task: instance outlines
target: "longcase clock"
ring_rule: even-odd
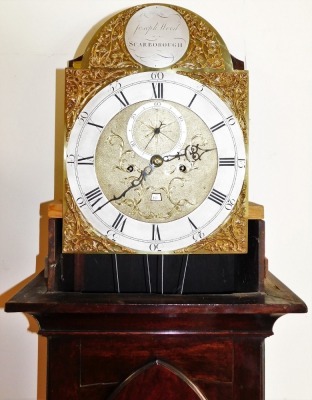
[[[242,63],[231,56],[220,36],[210,24],[192,11],[170,4],[144,4],[121,11],[105,22],[91,40],[83,56],[71,62],[66,71],[66,115],[63,204],[53,203],[49,209],[49,249],[45,273],[36,277],[5,305],[7,311],[27,312],[39,320],[39,334],[47,336],[47,396],[48,400],[103,399],[112,400],[155,399],[216,400],[264,400],[264,339],[273,334],[272,325],[282,315],[293,312],[306,312],[306,305],[268,271],[265,255],[263,207],[248,202],[248,74]]]

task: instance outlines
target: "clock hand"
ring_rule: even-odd
[[[174,123],[175,123],[175,121],[169,122],[171,123],[166,124],[162,122],[160,122],[160,126],[159,127],[155,127],[151,125],[147,125],[147,124],[141,121],[137,121],[146,127],[152,130],[151,131],[151,132],[150,132],[145,136],[147,136],[152,132],[155,133],[160,133],[160,129],[163,127],[166,127]]]
[[[175,141],[164,133],[163,132],[159,132],[161,133],[159,134],[165,137],[172,142],[176,143],[175,142]]]
[[[161,129],[163,126],[167,126],[167,125],[160,121],[160,123],[159,127],[153,128],[152,127],[153,132],[152,137],[151,137],[146,145],[143,150],[146,150],[149,145],[152,141],[156,135],[160,134],[164,136],[168,139],[174,142],[173,140],[161,131]]]
[[[156,133],[154,129],[154,132],[152,136],[146,145],[143,150],[146,150],[148,146],[151,142],[157,133],[157,131]]]
[[[186,157],[188,161],[193,162],[200,160],[205,153],[210,152],[214,150],[216,150],[216,148],[206,149],[201,148],[198,144],[196,145],[189,145],[184,148],[186,149],[181,150],[181,151],[174,155],[167,155],[163,157],[163,162],[167,162],[171,161],[175,159],[179,159],[184,156],[185,157]]]
[[[97,208],[93,213],[95,213],[102,209],[104,207],[110,202],[119,200],[125,196],[127,192],[134,188],[139,186],[142,184],[143,180],[146,180],[146,177],[151,174],[155,166],[151,163],[143,169],[138,177],[132,180],[129,187],[122,192],[119,196],[115,196],[102,205]]]

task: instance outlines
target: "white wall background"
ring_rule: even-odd
[[[47,247],[47,235],[45,219],[40,222],[40,215],[45,214],[47,201],[60,197],[60,187],[54,181],[61,172],[63,102],[63,71],[69,60],[82,53],[86,43],[102,19],[124,8],[139,4],[136,0],[0,0],[0,296],[0,400],[45,399],[45,341],[37,338],[35,322],[22,314],[4,314],[3,304],[22,287],[22,282],[42,269]],[[233,55],[246,61],[250,74],[250,199],[265,206],[266,222],[266,251],[271,271],[312,307],[311,251],[312,247],[312,33],[312,0],[172,0],[172,3],[188,8],[200,14],[218,30]],[[312,320],[310,314],[292,314],[279,319],[274,328],[275,335],[266,340],[266,400],[312,400]]]

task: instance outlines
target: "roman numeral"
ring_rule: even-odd
[[[188,106],[190,108],[195,99],[197,95],[198,94],[194,94],[194,95],[190,102]]]
[[[219,158],[219,166],[235,166],[235,158]]]
[[[154,93],[154,97],[159,99],[163,99],[164,88],[163,83],[157,82],[159,83],[152,83],[153,93]]]
[[[159,227],[158,225],[153,224],[152,229],[152,240],[161,240],[160,234]]]
[[[235,123],[234,117],[232,115],[228,117],[227,116],[226,120],[223,120],[220,122],[211,127],[210,128],[211,132],[214,132],[220,129],[226,125],[226,121],[227,122],[231,125],[234,125]]]
[[[188,220],[191,226],[192,231],[193,230],[197,230],[198,228],[197,227],[192,220],[188,217]]]
[[[94,156],[82,157],[78,156],[78,165],[94,165]]]
[[[223,121],[221,121],[221,122],[215,125],[210,128],[211,132],[214,132],[219,129],[225,126],[225,122]]]
[[[92,190],[85,194],[86,197],[92,207],[100,201],[103,197],[101,190],[99,187],[96,187],[96,188]]]
[[[129,103],[124,94],[121,90],[119,93],[120,94],[120,98],[116,93],[115,96],[119,101],[122,105],[124,107],[128,106],[129,104]]]
[[[226,198],[226,195],[225,195],[217,190],[215,189],[213,189],[208,197],[208,199],[212,201],[221,206]]]
[[[105,127],[104,126],[94,123],[90,121],[88,122],[87,123],[87,124],[98,128],[101,130]]]
[[[112,225],[113,228],[118,229],[119,229],[120,232],[123,232],[124,227],[127,220],[127,218],[122,214],[120,212]]]

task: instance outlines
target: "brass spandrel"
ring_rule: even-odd
[[[69,135],[72,128],[80,112],[88,101],[98,92],[107,85],[129,74],[133,73],[133,70],[126,70],[128,71],[105,68],[106,69],[77,69],[70,68],[66,69],[65,98],[65,112],[66,136],[66,141],[68,141]]]
[[[245,183],[244,185],[239,198],[233,209],[232,213],[226,222],[214,233],[210,236],[198,242],[193,245],[174,252],[176,254],[188,254],[192,253],[194,254],[211,253],[216,254],[233,253],[246,253],[248,249],[248,220],[246,216],[248,212],[247,188]]]
[[[102,237],[96,234],[96,233],[85,220],[76,203],[74,200],[70,190],[68,182],[66,180],[65,187],[65,203],[63,219],[64,228],[63,233],[63,251],[66,253],[113,253],[134,254],[134,251],[117,244],[112,240],[110,240],[106,237]]]
[[[231,72],[214,73],[194,72],[178,72],[189,77],[196,80],[197,80],[210,88],[225,102],[234,113],[240,125],[244,135],[245,144],[248,144],[248,71],[235,71]]]

